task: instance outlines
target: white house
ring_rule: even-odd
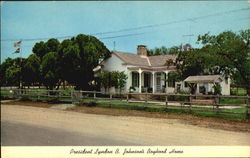
[[[144,93],[142,92],[160,93],[164,92],[169,93],[173,93],[180,89],[188,91],[188,88],[183,86],[185,82],[167,82],[167,77],[170,72],[176,71],[175,60],[176,62],[177,55],[164,55],[148,56],[148,51],[145,45],[138,45],[137,50],[137,54],[133,54],[129,53],[115,51],[111,52],[111,57],[100,63],[100,65],[93,70],[96,74],[102,71],[123,71],[128,77],[125,88],[124,87],[124,92],[129,92],[132,88],[136,90],[134,92]],[[111,87],[111,91],[115,91],[115,89]]]

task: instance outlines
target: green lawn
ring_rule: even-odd
[[[220,98],[220,99],[219,103],[222,104],[235,104],[233,105],[245,104],[246,103],[245,99],[241,98]]]
[[[182,108],[179,106],[169,105],[168,104],[167,109],[165,105],[162,105],[150,103],[128,103],[124,101],[116,100],[112,100],[112,104],[117,104],[115,105],[111,105],[109,104],[110,100],[101,99],[97,99],[97,103],[100,103],[95,106],[100,107],[111,108],[120,109],[139,110],[154,112],[164,112],[183,113],[187,113],[200,116],[209,117],[218,117],[233,120],[243,120],[245,119],[245,115],[246,109],[244,108],[224,109],[218,109],[222,112],[239,112],[244,114],[230,114],[210,112],[190,111],[188,109],[190,107],[183,107],[186,108],[186,110],[182,109],[170,109],[173,108]],[[210,107],[192,107],[192,109],[203,110],[211,110],[214,108]],[[95,100],[91,99],[83,99],[84,103],[82,104],[92,102]],[[123,105],[121,104],[126,104],[131,105],[131,106]],[[138,105],[136,106],[132,106],[133,105]]]
[[[211,112],[189,111],[187,106],[183,108],[187,108],[185,109],[170,109],[173,108],[181,108],[180,106],[168,105],[166,110],[166,106],[155,103],[137,102],[127,102],[124,100],[120,100],[116,99],[110,100],[109,98],[105,99],[97,98],[99,99],[85,98],[82,100],[84,105],[90,102],[98,102],[97,107],[106,107],[111,108],[109,107],[121,109],[140,110],[154,112],[165,112],[182,113],[186,113],[207,117],[218,117],[235,120],[244,120],[245,118],[245,114],[221,114],[213,112]],[[245,99],[237,98],[220,98],[220,104],[245,104]],[[236,112],[245,113],[247,109],[243,108],[237,108],[233,109],[220,109],[220,111],[229,112]],[[1,97],[3,96],[11,98],[13,97],[13,93],[8,92],[10,91],[2,90],[1,93]],[[56,101],[56,99],[55,98],[45,97],[40,97],[41,102],[42,101]],[[192,105],[192,109],[203,110],[211,110],[214,108],[210,107],[193,107]],[[60,98],[60,101],[67,102],[72,102],[71,98]],[[31,96],[33,97],[26,98],[35,101],[38,99],[36,96]],[[63,92],[65,96],[70,94],[70,90],[66,90],[68,91]],[[32,94],[34,94],[37,92],[33,91],[28,93]],[[41,94],[46,94],[44,89],[44,91],[41,91]],[[116,105],[110,105],[110,103],[114,104]],[[25,100],[25,97],[23,97],[24,99]]]
[[[240,88],[236,89],[238,88],[231,88],[231,92],[232,94],[230,95],[236,95],[243,96],[247,94],[246,89]]]

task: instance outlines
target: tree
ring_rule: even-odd
[[[174,46],[170,48],[165,48],[167,47],[163,46],[159,48],[158,49],[157,47],[148,51],[149,55],[157,55],[172,54],[178,54],[180,53],[182,49],[182,45],[178,46]]]
[[[41,64],[41,65],[42,83],[49,89],[51,90],[57,86],[59,81],[58,68],[59,64],[58,63],[58,56],[56,52],[50,52],[43,56]]]
[[[1,74],[0,80],[1,86],[6,86],[7,84],[6,74],[6,70],[11,66],[13,65],[14,61],[14,60],[10,58],[6,58],[4,62],[0,64],[0,76]]]
[[[98,76],[99,80],[101,84],[105,89],[106,92],[107,88],[108,88],[112,87],[119,88],[120,92],[121,95],[121,91],[124,87],[126,83],[127,76],[124,72],[114,71],[108,72],[110,71],[105,71],[101,72]]]
[[[99,80],[101,87],[102,85],[105,89],[105,92],[108,90],[106,89],[110,87],[109,83],[110,85],[110,72],[108,71],[104,71],[99,74],[98,75]]]
[[[57,50],[59,46],[60,42],[56,39],[54,38],[49,39],[48,41],[44,42],[42,41],[35,44],[32,50],[34,54],[35,54],[39,57],[42,58],[46,53],[53,52],[57,52]]]
[[[35,54],[31,54],[26,60],[25,64],[23,66],[23,80],[25,84],[29,86],[34,83],[39,83],[41,82],[40,77],[41,79],[40,70],[40,58]]]
[[[61,80],[66,81],[71,84],[76,84],[76,80],[81,79],[82,79],[83,76],[81,76],[81,66],[80,68],[81,63],[80,50],[77,44],[74,44],[73,46],[73,41],[69,40],[64,40],[60,45],[58,51],[59,58],[58,59],[59,64],[58,71],[59,75]]]
[[[41,58],[46,54],[48,49],[46,45],[43,41],[40,42],[35,44],[32,50],[34,54],[35,54],[39,57]]]
[[[127,78],[128,78],[126,74],[125,75],[124,71],[120,72],[118,72],[117,81],[117,86],[120,90],[120,95],[122,90],[124,87],[125,87]]]
[[[1,85],[8,86],[20,86],[20,84],[22,81],[23,76],[22,69],[21,69],[25,60],[24,58],[14,58],[16,59],[7,58],[1,65]]]
[[[101,61],[109,57],[110,56],[110,52],[103,43],[93,36],[90,36],[81,34],[71,39],[72,43],[65,46],[64,49],[73,49],[74,51],[74,56],[76,56],[76,65],[73,67],[71,67],[73,75],[74,74],[76,74],[76,76],[72,82],[75,86],[76,84],[76,89],[80,89],[89,90],[91,89],[91,85],[87,84],[91,81],[94,80],[94,74],[93,70],[100,62]],[[72,46],[73,44],[73,48],[68,48]],[[66,51],[67,52],[63,52],[63,54],[68,52]]]
[[[247,90],[247,94],[250,95],[250,41],[250,29],[242,31],[241,31],[239,35],[230,31],[223,32],[216,36],[217,35],[209,35],[209,33],[206,34],[198,37],[198,42],[199,42],[204,45],[203,46],[202,50],[203,52],[208,54],[213,55],[215,63],[212,69],[217,69],[218,71],[226,76],[232,74],[238,73],[239,81],[243,83],[242,84]],[[217,61],[220,59],[221,63]]]

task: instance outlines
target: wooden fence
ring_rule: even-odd
[[[249,102],[250,98],[249,96],[240,96],[208,95],[201,95],[181,94],[151,93],[124,93],[120,94],[112,93],[104,93],[96,91],[59,90],[30,89],[1,89],[1,96],[6,96],[19,99],[24,98],[28,98],[38,100],[52,100],[65,101],[69,102],[76,103],[84,102],[84,99],[88,98],[97,103],[98,105],[103,103],[108,104],[111,106],[115,106],[118,105],[111,100],[118,100],[122,101],[122,104],[118,104],[120,106],[128,106],[150,108],[164,108],[164,110],[172,109],[175,110],[196,111],[205,112],[223,113],[234,114],[245,114],[247,119],[250,119],[250,106]],[[223,98],[244,99],[245,103],[243,104],[221,104],[219,100]],[[226,108],[224,107],[237,108],[245,108],[245,112],[229,111],[221,110]],[[156,102],[161,104],[163,106],[148,106],[147,103],[151,103]],[[142,100],[133,99],[134,97],[140,95],[138,96],[144,96]],[[143,105],[132,104],[139,101],[143,103]],[[205,108],[196,108],[198,107],[207,107]],[[159,98],[157,99],[153,99],[151,98]]]

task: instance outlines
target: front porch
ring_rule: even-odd
[[[168,75],[170,71],[154,71],[139,69],[137,70],[132,70],[128,71],[128,75],[127,90],[128,88],[129,92],[146,93],[173,93],[175,90],[175,83],[173,82],[167,82]]]

